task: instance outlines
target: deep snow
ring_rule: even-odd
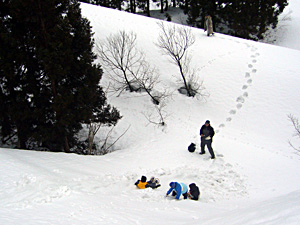
[[[269,32],[264,41],[268,43],[273,43],[276,45],[294,49],[299,50],[300,50],[300,42],[298,37],[300,36],[300,6],[299,1],[295,0],[289,0],[288,2],[289,4],[284,10],[282,14],[279,17],[279,22],[276,29]]]
[[[143,114],[152,113],[153,117],[158,119],[152,103],[145,94],[124,92],[119,96],[108,93],[110,103],[118,108],[123,116],[114,132],[115,137],[131,126],[126,134],[117,144],[119,150],[104,156],[83,156],[72,154],[41,152],[6,149],[0,149],[0,224],[7,224],[192,224],[298,224],[300,220],[300,155],[287,144],[289,139],[299,147],[299,140],[293,138],[293,128],[287,117],[288,113],[300,118],[300,73],[298,64],[300,57],[300,51],[241,39],[219,34],[208,38],[202,30],[193,29],[196,40],[190,52],[193,56],[192,65],[199,67],[199,75],[210,97],[206,98],[189,98],[180,94],[176,90],[181,86],[177,83],[178,71],[153,43],[157,40],[159,28],[155,19],[90,5],[82,4],[82,12],[91,22],[97,43],[101,43],[104,38],[121,30],[137,32],[137,46],[146,53],[147,61],[159,69],[161,81],[157,90],[167,89],[173,93],[165,108],[167,125],[162,128],[149,123]],[[170,197],[164,197],[172,180],[188,184],[194,182],[200,187],[201,197],[199,201],[183,200],[176,201]],[[204,156],[199,155],[199,128],[209,118],[216,132],[213,144],[217,159],[211,160],[208,153]],[[163,185],[157,189],[137,190],[133,183],[142,175],[157,176]],[[197,144],[196,153],[188,153],[187,148],[191,141]],[[104,68],[103,86],[107,86],[109,82]],[[291,41],[298,42],[296,35]]]

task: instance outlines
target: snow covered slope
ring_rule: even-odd
[[[276,29],[272,31],[270,31],[270,33],[268,37],[265,41],[270,41],[272,40],[275,45],[286,47],[298,50],[300,50],[300,42],[299,38],[300,34],[300,2],[296,0],[289,0],[289,5],[285,8],[283,12],[279,17],[279,22]]]
[[[147,61],[159,69],[161,82],[157,89],[167,89],[173,93],[166,106],[166,127],[162,128],[149,123],[143,114],[152,113],[156,118],[156,113],[153,105],[147,96],[139,93],[123,93],[119,97],[109,94],[109,102],[118,108],[123,116],[115,131],[116,136],[130,126],[128,133],[117,143],[120,150],[104,156],[82,156],[70,154],[0,149],[0,224],[7,224],[192,224],[297,224],[300,219],[300,156],[288,144],[288,140],[293,138],[293,128],[287,117],[288,113],[300,118],[300,72],[298,63],[300,59],[300,51],[250,41],[219,34],[208,38],[202,30],[192,29],[196,41],[190,52],[193,56],[192,64],[200,69],[199,75],[210,95],[207,99],[185,97],[176,91],[180,86],[177,82],[178,70],[155,46],[159,31],[158,20],[105,8],[82,4],[82,14],[91,21],[97,44],[101,42],[104,38],[121,30],[137,32],[137,47],[143,50],[147,57]],[[201,197],[199,201],[183,200],[177,201],[165,195],[172,180],[188,184],[194,182],[200,187]],[[215,161],[210,159],[209,154],[199,155],[199,129],[208,118],[216,132],[213,144],[216,155]],[[162,185],[159,189],[137,190],[134,183],[141,175],[158,177]],[[198,145],[195,153],[189,153],[186,148],[192,141]],[[103,85],[107,85],[109,81],[106,75],[109,71],[104,71]]]

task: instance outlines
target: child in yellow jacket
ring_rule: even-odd
[[[155,188],[157,188],[161,186],[158,179],[153,177],[147,182],[147,179],[144,175],[143,177],[142,175],[141,180],[137,180],[135,184],[139,189],[144,189],[150,187],[154,189]]]

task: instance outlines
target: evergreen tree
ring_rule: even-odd
[[[274,29],[278,22],[278,17],[279,15],[287,5],[287,0],[238,0],[240,1],[232,0],[190,0],[187,9],[188,19],[188,23],[193,26],[203,28],[205,19],[205,15],[211,15],[213,19],[214,30],[228,34],[244,38],[257,40],[263,38],[263,35],[271,25]]]
[[[278,22],[278,17],[279,15],[287,5],[287,0],[279,0],[281,1],[273,0],[243,0],[241,1],[231,1],[229,4],[226,0],[226,10],[221,14],[224,16],[226,12],[226,19],[229,30],[229,34],[240,37],[249,39],[258,40],[263,38],[263,34],[264,34],[270,25],[273,28],[275,28]]]
[[[202,11],[202,7],[203,9],[201,2],[198,0],[190,0],[188,7],[185,7],[185,11],[188,15],[187,23],[192,26],[200,28],[202,27],[203,28],[205,26],[201,26],[202,16],[201,17]]]
[[[121,5],[122,7],[123,0],[81,0],[81,2],[84,2],[96,5],[99,5],[104,7],[117,9],[121,10]]]
[[[25,21],[23,16],[24,14],[22,9],[27,6],[25,2],[19,1],[7,1],[1,2],[0,13],[0,80],[1,84],[0,103],[3,107],[1,107],[1,125],[3,138],[12,134],[15,129],[18,139],[18,148],[26,148],[26,142],[34,128],[34,114],[32,104],[33,104],[32,99],[34,88],[32,87],[39,85],[38,79],[40,76],[38,71],[39,71],[38,61],[34,52],[33,43],[34,40],[33,35],[30,31],[32,27],[33,22],[29,16]],[[32,12],[28,12],[30,15]]]
[[[137,7],[144,12],[145,12],[148,17],[150,17],[150,0],[139,0],[135,3],[137,3]]]
[[[16,127],[19,143],[18,147],[27,148],[26,143],[30,137],[51,150],[70,152],[72,147],[77,143],[76,134],[82,127],[82,123],[88,123],[92,120],[101,120],[107,123],[116,123],[120,116],[117,110],[107,105],[105,95],[99,84],[102,74],[101,66],[93,64],[95,56],[92,51],[93,43],[90,25],[87,19],[82,18],[78,2],[71,0],[44,1],[16,0],[6,2],[4,8],[1,7],[1,45],[0,57],[1,61],[1,90],[0,101],[6,105],[7,109],[6,113],[1,113],[1,121],[6,134],[10,127]],[[10,49],[10,52],[4,51]]]
[[[209,14],[212,18],[214,22],[213,24],[215,24],[214,18],[217,13],[217,1],[213,0],[191,0],[185,2],[186,6],[185,7],[185,11],[187,11],[188,16],[188,20],[187,22],[191,25],[200,28],[204,28],[205,16]]]

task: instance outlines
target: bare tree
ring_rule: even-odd
[[[170,25],[166,26],[163,22],[158,23],[161,29],[161,32],[158,38],[158,42],[155,44],[162,50],[164,54],[168,55],[171,59],[172,63],[178,66],[182,80],[188,96],[195,96],[200,88],[199,83],[197,84],[195,79],[197,70],[190,68],[191,56],[188,55],[188,49],[193,45],[195,41],[195,37],[192,33],[190,28],[182,26],[181,27],[174,25]]]
[[[294,116],[290,114],[291,115],[288,115],[289,120],[291,121],[294,127],[295,131],[294,136],[298,137],[299,139],[300,137],[300,124],[298,118],[297,118]],[[292,147],[299,152],[300,152],[300,147],[298,148],[294,147],[294,146],[291,142],[290,140],[289,143],[291,146]]]
[[[136,73],[132,72],[131,73],[131,74],[134,78],[137,85],[138,86],[148,94],[151,98],[154,104],[158,105],[160,102],[160,98],[154,94],[152,92],[156,84],[157,85],[159,82],[159,76],[157,72],[156,68],[151,67],[149,63],[144,60],[139,63],[138,71],[137,69]]]
[[[163,102],[159,105],[155,105],[155,110],[158,116],[158,121],[156,118],[152,118],[154,117],[153,113],[142,113],[149,122],[150,123],[161,126],[165,126],[166,125],[165,120],[166,117],[168,116],[165,110],[164,109],[167,103]]]
[[[145,91],[151,98],[154,104],[159,104],[159,98],[152,94],[152,89],[153,91],[155,85],[159,83],[159,77],[157,69],[150,66],[150,65],[145,59],[144,53],[136,48],[136,34],[132,33],[126,33],[125,31],[121,31],[115,35],[111,35],[101,46],[97,46],[98,54],[104,65],[112,74],[110,74],[110,78],[118,85],[114,89],[118,91],[123,91],[124,89],[128,89],[132,92],[133,91]]]
[[[129,125],[128,128],[117,138],[113,141],[111,142],[107,141],[111,138],[111,134],[114,128],[114,125],[109,131],[106,136],[106,137],[103,142],[101,146],[99,151],[97,151],[96,155],[104,155],[112,151],[111,150],[111,149],[120,139],[121,138],[126,134],[130,127]]]
[[[112,147],[116,144],[119,139],[125,135],[130,127],[130,126],[118,137],[113,141],[110,141],[109,143],[109,139],[111,139],[111,134],[113,130],[115,127],[115,125],[113,125],[111,129],[107,132],[105,138],[104,137],[101,141],[102,143],[100,148],[98,149],[94,149],[94,138],[97,133],[104,124],[103,124],[99,122],[97,123],[96,122],[88,124],[89,131],[88,138],[88,150],[87,154],[90,155],[102,155],[106,154],[110,152]]]
[[[114,74],[110,74],[110,78],[114,80],[118,85],[116,89],[121,91],[127,88],[131,91],[135,91],[133,84],[135,79],[131,76],[132,72],[129,72],[135,70],[139,63],[144,57],[142,53],[138,51],[135,47],[136,43],[136,34],[132,33],[127,33],[124,31],[120,31],[119,33],[114,35],[110,35],[104,42],[97,46],[98,55],[101,60],[103,64],[107,69]]]

